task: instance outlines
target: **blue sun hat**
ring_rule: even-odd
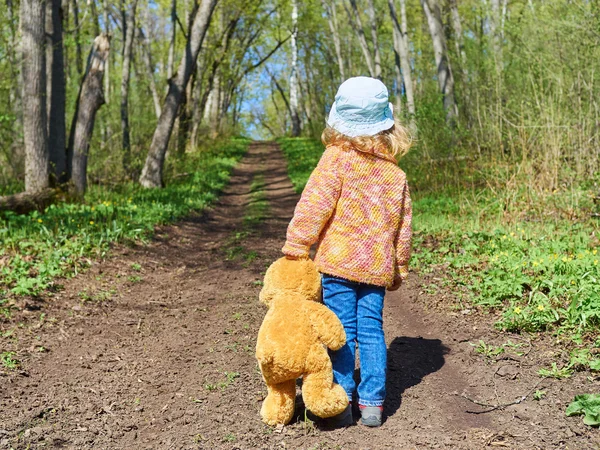
[[[337,131],[349,137],[370,136],[391,128],[394,124],[392,105],[389,101],[388,89],[380,80],[368,77],[355,77],[347,80],[340,85],[331,108],[327,124]]]

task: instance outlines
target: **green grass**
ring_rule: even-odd
[[[133,183],[120,185],[113,189],[91,185],[83,203],[61,203],[49,206],[43,213],[36,212],[26,215],[7,213],[0,215],[0,315],[9,315],[8,299],[12,296],[25,295],[37,295],[52,286],[57,277],[72,276],[90,264],[91,259],[105,256],[112,243],[119,242],[146,241],[152,234],[155,226],[175,221],[194,211],[200,211],[215,200],[219,192],[227,182],[231,171],[246,150],[249,140],[236,139],[215,145],[188,155],[177,170],[184,174],[167,181],[167,188],[146,190]]]
[[[455,294],[455,308],[478,307],[498,313],[497,328],[512,332],[534,332],[549,331],[572,340],[574,344],[600,345],[593,337],[600,329],[600,256],[597,223],[586,218],[592,205],[590,191],[580,187],[551,192],[537,198],[532,190],[521,187],[510,189],[484,182],[488,173],[464,165],[455,168],[461,178],[448,176],[447,169],[442,170],[420,162],[417,149],[399,164],[406,170],[412,191],[414,215],[414,250],[411,265],[413,270],[423,273],[434,271],[443,277],[441,285]],[[280,139],[280,143],[288,160],[289,175],[297,191],[301,191],[324,149],[318,141],[305,139]],[[571,219],[574,210],[580,214]],[[447,183],[439,180],[447,175]],[[501,177],[497,169],[494,175]]]

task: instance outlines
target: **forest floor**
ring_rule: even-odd
[[[255,449],[270,448],[313,449],[472,449],[491,448],[528,449],[599,449],[598,431],[585,426],[579,417],[565,418],[565,408],[584,385],[586,373],[577,373],[568,380],[542,379],[536,374],[540,361],[551,359],[547,338],[532,338],[495,331],[492,317],[455,310],[451,293],[429,295],[427,285],[433,280],[412,274],[407,285],[386,297],[385,329],[389,350],[388,396],[385,406],[385,423],[377,430],[358,425],[334,431],[306,419],[299,396],[295,421],[281,430],[263,425],[258,412],[266,391],[254,357],[255,338],[266,310],[257,300],[264,271],[279,254],[297,197],[287,176],[286,163],[276,144],[254,143],[232,176],[228,187],[211,209],[173,225],[159,228],[151,244],[134,248],[116,247],[109,258],[95,262],[87,272],[64,282],[64,290],[26,301],[1,334],[2,346],[12,351],[21,362],[17,369],[0,371],[0,448],[147,449]],[[500,407],[483,407],[472,401]]]

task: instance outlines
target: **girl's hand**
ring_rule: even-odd
[[[394,279],[393,284],[386,289],[389,291],[395,291],[399,289],[402,284],[402,278],[399,276],[401,275],[396,275]]]

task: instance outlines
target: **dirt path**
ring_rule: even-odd
[[[476,449],[498,447],[519,449],[600,448],[598,437],[577,418],[564,419],[564,407],[574,392],[590,389],[584,376],[566,386],[539,379],[522,355],[505,360],[484,358],[472,349],[479,339],[502,344],[507,338],[494,332],[489,319],[468,317],[445,308],[426,310],[434,298],[421,292],[425,281],[413,276],[407,286],[386,298],[386,335],[389,345],[389,374],[385,424],[375,431],[357,425],[344,430],[326,431],[305,420],[300,408],[296,422],[279,433],[261,423],[258,410],[265,391],[254,357],[255,338],[265,311],[257,299],[263,272],[278,255],[297,198],[287,177],[283,157],[275,144],[253,144],[217,205],[209,212],[160,230],[149,246],[116,250],[112,258],[94,265],[90,271],[65,283],[65,290],[43,299],[41,310],[25,311],[3,334],[3,345],[17,352],[23,368],[0,375],[0,448],[147,449],[216,448],[363,449]],[[464,392],[474,399],[494,403],[510,401],[529,392],[535,386],[545,389],[547,397],[537,402],[530,397],[520,404],[481,415],[470,412],[486,410],[459,396]],[[259,205],[266,197],[269,205],[266,214]],[[528,342],[527,355],[535,353],[536,345]]]

